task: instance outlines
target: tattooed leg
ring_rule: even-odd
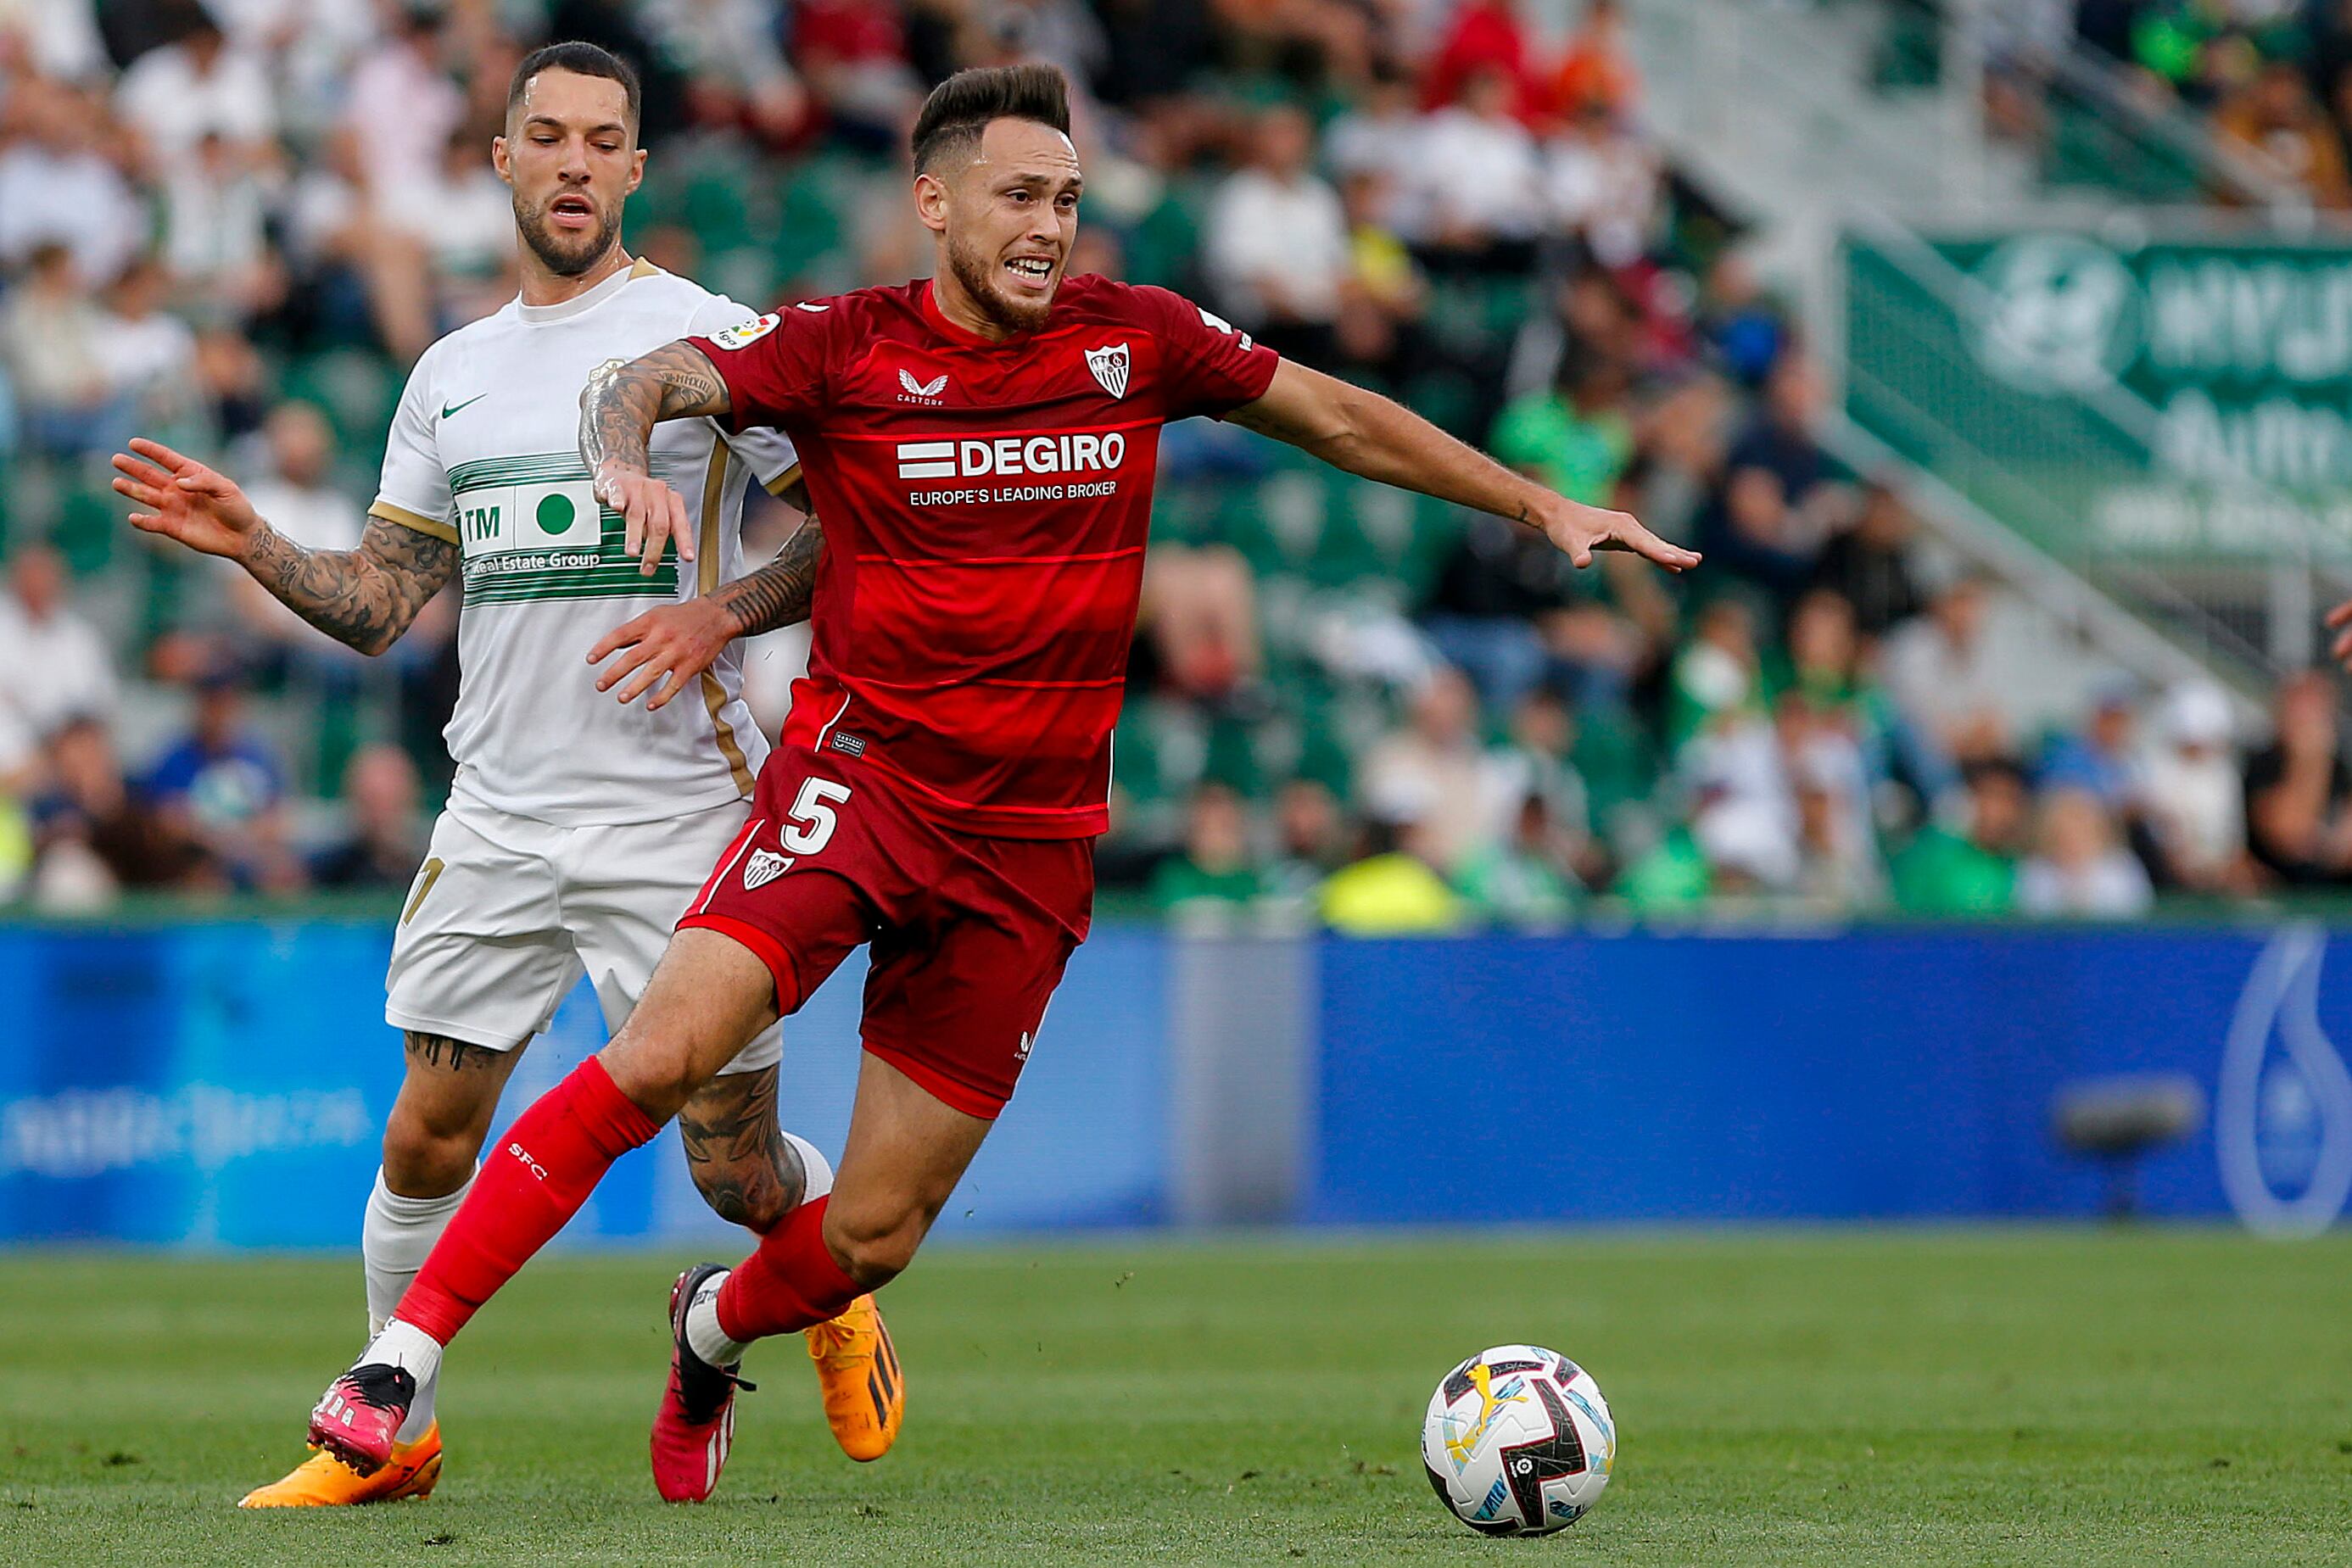
[[[710,1207],[721,1217],[764,1234],[802,1203],[807,1180],[799,1154],[782,1135],[778,1111],[778,1069],[772,1066],[752,1072],[720,1075],[695,1094],[677,1118],[691,1174]]]
[[[527,1040],[503,1052],[437,1034],[409,1030],[405,1035],[406,1074],[386,1124],[383,1147],[384,1183],[395,1195],[411,1197],[436,1197],[457,1191],[471,1176],[502,1090],[521,1056]]]

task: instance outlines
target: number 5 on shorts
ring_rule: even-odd
[[[804,780],[788,817],[789,824],[780,836],[783,848],[796,855],[814,855],[824,850],[839,824],[833,805],[848,801],[853,792],[848,786],[813,777]]]

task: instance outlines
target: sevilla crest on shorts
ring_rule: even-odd
[[[764,850],[756,850],[745,864],[742,879],[745,891],[754,891],[778,877],[793,863],[793,858]]]
[[[1087,366],[1097,382],[1114,398],[1123,398],[1129,386],[1131,358],[1129,345],[1124,342],[1117,345],[1087,350],[1084,354]]]

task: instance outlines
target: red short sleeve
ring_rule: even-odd
[[[1170,290],[1140,286],[1133,290],[1142,312],[1164,348],[1161,393],[1170,419],[1206,414],[1219,417],[1265,394],[1279,362],[1279,355],[1234,326]]]
[[[773,424],[814,412],[824,405],[833,306],[805,303],[766,314],[705,336],[690,336],[684,340],[705,353],[729,389],[731,427],[739,432],[748,427]]]

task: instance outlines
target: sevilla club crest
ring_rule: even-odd
[[[1097,382],[1114,398],[1123,398],[1129,386],[1131,359],[1129,345],[1123,342],[1118,345],[1086,350],[1085,356],[1087,366]]]

